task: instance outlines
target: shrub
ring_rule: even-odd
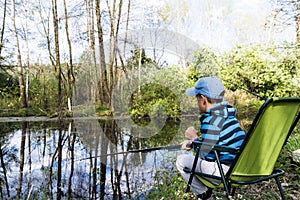
[[[236,48],[226,55],[224,55],[222,64],[220,67],[221,77],[226,87],[234,90],[238,88],[243,88],[248,90],[251,92],[263,97],[286,96],[299,96],[300,75],[299,64],[299,54],[296,48],[289,48],[287,47],[283,48],[275,47],[271,48],[259,46],[249,46],[247,47],[238,47]]]

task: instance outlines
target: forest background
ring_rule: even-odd
[[[55,112],[61,115],[66,110],[73,111],[70,105],[95,104],[98,110],[113,110],[113,93],[116,88],[124,86],[123,76],[132,84],[132,80],[139,79],[138,87],[152,77],[147,74],[154,74],[158,80],[171,80],[176,87],[176,91],[180,91],[189,86],[199,77],[207,75],[220,76],[228,89],[237,89],[236,85],[265,97],[276,96],[299,96],[299,50],[297,44],[299,37],[299,4],[294,1],[278,1],[254,2],[245,4],[228,1],[201,1],[197,4],[189,1],[164,1],[148,3],[141,1],[95,1],[91,0],[83,1],[27,1],[3,0],[1,4],[2,11],[1,22],[1,103],[2,115],[11,114],[17,109],[16,115],[43,115]],[[254,11],[256,2],[261,7],[261,15]],[[200,42],[204,40],[209,40],[207,45]],[[176,85],[174,80],[183,80]],[[193,32],[186,37],[185,32]],[[170,88],[164,81],[163,86]],[[278,36],[283,39],[278,42]],[[289,37],[282,37],[285,33]],[[177,40],[170,40],[171,36]],[[195,17],[198,22],[195,26]],[[195,6],[198,12],[194,12]]]
[[[185,102],[184,89],[194,84],[197,78],[205,75],[218,76],[222,78],[227,89],[235,90],[243,88],[264,97],[281,96],[299,96],[299,16],[299,3],[295,1],[257,1],[253,2],[239,1],[162,1],[108,1],[92,0],[80,1],[71,0],[57,1],[1,0],[1,7],[1,55],[0,84],[2,116],[11,115],[25,116],[30,115],[50,115],[54,113],[64,117],[69,110],[73,114],[72,106],[93,105],[93,112],[103,111],[101,115],[119,111],[113,104],[118,104],[122,96],[115,98],[113,94],[133,95],[135,88],[143,87],[146,92],[147,83],[152,81],[174,92],[179,100]],[[144,114],[137,110],[131,104],[130,114]],[[127,104],[134,100],[125,96]],[[185,112],[185,105],[179,110]],[[153,98],[155,102],[162,98]],[[167,94],[161,94],[165,99]]]
[[[248,125],[260,104],[261,97],[266,98],[277,96],[300,96],[300,2],[292,0],[239,1],[205,0],[198,1],[182,0],[149,1],[139,0],[64,0],[60,1],[24,0],[0,0],[0,21],[0,117],[47,116],[54,117],[106,116],[115,117],[130,115],[135,123],[144,123],[139,119],[154,116],[166,115],[172,118],[177,118],[184,114],[195,113],[193,101],[184,94],[185,89],[193,85],[197,79],[203,76],[217,76],[221,78],[228,92],[226,98],[240,110],[239,119],[245,119],[244,128]],[[296,187],[299,183],[299,166],[295,168],[290,162],[291,151],[300,148],[300,135],[298,127],[289,142],[286,152],[278,165],[286,166],[291,184],[289,196],[295,198],[300,196]],[[168,189],[167,194],[162,191],[154,197],[171,195]],[[177,185],[175,180],[174,190],[183,189]]]

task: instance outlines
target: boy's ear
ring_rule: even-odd
[[[205,97],[203,97],[203,105],[206,105],[207,101],[207,98]]]
[[[203,101],[204,106],[207,102],[207,97],[202,95],[202,98],[204,102]]]

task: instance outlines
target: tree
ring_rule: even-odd
[[[29,37],[31,33],[28,21],[30,21],[31,18],[30,13],[28,8],[30,3],[31,2],[25,1],[23,0],[18,8],[18,13],[21,13],[21,17],[25,20],[22,20],[22,28],[20,32],[21,39],[25,40],[26,52],[26,63],[24,67],[25,71],[25,96],[27,104],[29,104],[29,80],[30,62],[30,56],[29,41]],[[21,6],[22,4],[22,8]]]
[[[58,83],[58,109],[59,115],[61,118],[62,104],[62,82],[62,72],[60,60],[59,38],[59,30],[58,23],[59,23],[57,7],[57,0],[52,0],[52,5],[53,23],[54,32],[55,46],[55,62],[56,76]]]
[[[96,16],[97,20],[96,22],[98,33],[99,58],[100,68],[99,79],[100,81],[99,85],[100,91],[100,101],[107,109],[111,109],[112,105],[111,104],[111,96],[113,88],[116,82],[117,68],[118,63],[117,59],[118,55],[121,57],[117,41],[118,36],[119,32],[122,13],[123,0],[119,0],[119,3],[117,0],[113,0],[111,4],[108,0],[106,0],[107,9],[109,24],[109,43],[108,62],[106,62],[106,58],[104,46],[104,37],[102,20],[102,16],[100,4],[100,0],[96,0]]]
[[[91,79],[88,81],[91,81],[90,96],[93,101],[96,101],[96,99],[99,99],[99,88],[97,87],[98,81],[98,71],[96,63],[96,59],[95,36],[95,28],[94,24],[95,24],[94,4],[94,0],[87,0],[86,3],[86,28],[87,26],[86,35],[88,43],[88,66],[90,66],[91,71],[90,75]],[[95,71],[94,72],[94,73],[91,72]]]
[[[22,108],[26,108],[27,107],[26,96],[23,74],[23,68],[22,64],[21,53],[20,48],[19,41],[16,24],[15,13],[15,0],[11,0],[11,12],[12,10],[11,16],[13,31],[14,36],[15,40],[15,47],[17,54],[18,69],[19,77],[20,96],[21,100],[21,106]]]
[[[300,43],[300,2],[299,0],[297,4],[297,8],[296,23],[296,39],[297,43]]]
[[[68,90],[67,92],[68,100],[72,99],[72,91],[75,80],[74,72],[73,61],[72,56],[73,58],[72,49],[72,45],[69,32],[68,14],[66,0],[64,0],[64,6],[65,22],[65,26],[67,41],[68,45],[69,59],[69,63],[67,66],[67,80]]]
[[[6,18],[6,14],[7,4],[7,0],[4,0],[3,7],[3,18],[1,31],[0,42],[0,61],[2,57],[1,54],[2,56],[1,52],[2,54],[3,43],[5,28]]]
[[[104,104],[108,109],[110,106],[109,98],[108,81],[107,77],[108,73],[106,67],[105,57],[104,44],[103,39],[102,20],[100,8],[100,0],[96,0],[96,21],[98,33],[98,41],[99,51],[100,67],[99,80],[100,95],[99,99],[103,105]]]

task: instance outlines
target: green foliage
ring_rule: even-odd
[[[188,112],[194,100],[185,96],[185,91],[187,87],[192,87],[199,78],[205,76],[219,76],[228,90],[245,89],[264,97],[283,96],[300,96],[300,54],[299,47],[288,44],[280,48],[275,46],[273,47],[251,46],[237,47],[230,52],[218,55],[212,50],[208,48],[203,48],[195,52],[193,62],[188,68],[181,68],[174,66],[160,69],[152,59],[147,57],[144,49],[132,50],[132,56],[127,60],[126,73],[127,78],[132,82],[140,82],[134,83],[127,93],[122,91],[118,93],[120,101],[125,98],[131,96],[129,103],[131,115],[136,119],[150,114],[166,114],[173,117]],[[45,113],[55,111],[57,103],[57,81],[50,70],[51,66],[37,66],[32,67],[38,70],[32,70],[29,83],[29,106],[41,108]],[[0,73],[0,96],[1,94],[0,107],[3,109],[19,109],[19,91],[17,77],[9,74],[2,70]],[[77,66],[76,70],[81,76],[76,78],[76,89],[82,91],[77,98],[78,104],[83,104],[91,100],[91,90],[86,88],[97,87],[97,83],[88,71],[87,67],[94,68],[89,65],[87,66]],[[101,109],[101,115],[107,115],[110,111]],[[120,87],[131,85],[124,84],[124,79],[120,79]],[[67,92],[63,91],[65,96],[62,102],[66,102]],[[142,66],[138,69],[140,58]],[[136,88],[140,83],[141,91]],[[119,77],[118,73],[115,77]]]
[[[0,70],[0,108],[2,112],[0,112],[0,115],[4,116],[11,112],[13,110],[19,108],[19,101],[20,103],[19,94],[19,88],[17,78],[11,75],[5,71],[4,70]]]
[[[173,92],[167,88],[159,84],[153,84],[155,83],[151,84],[141,85],[140,91],[136,91],[132,96],[130,104],[130,112],[134,119],[138,119],[142,117],[149,117],[150,113],[151,112],[159,116],[167,114],[170,117],[174,117],[180,114],[181,109],[178,100]]]
[[[167,116],[172,118],[176,118],[180,116],[183,109],[182,106],[183,99],[186,98],[184,92],[187,87],[189,87],[183,70],[177,67],[171,67],[169,68],[162,68],[164,69],[152,68],[142,69],[140,75],[133,73],[130,76],[133,83],[128,83],[122,82],[124,88],[120,94],[124,95],[124,97],[118,95],[117,99],[124,100],[127,96],[131,96],[126,103],[128,104],[131,117],[138,123],[138,119],[145,118],[152,116],[156,117]],[[133,90],[126,90],[127,85]]]
[[[132,69],[138,69],[139,64],[141,64],[143,67],[148,66],[156,66],[156,64],[151,58],[147,57],[144,49],[136,49],[131,51],[132,55],[127,61],[127,68],[131,70]]]
[[[276,164],[275,167],[278,167],[282,169],[286,172],[284,176],[282,181],[283,183],[287,183],[288,187],[284,187],[284,189],[286,196],[294,196],[299,199],[299,194],[298,189],[299,191],[300,177],[300,172],[299,163],[297,163],[293,160],[292,155],[292,151],[296,150],[300,148],[300,131],[299,127],[300,125],[298,122],[298,124],[291,135],[290,136],[286,144],[283,148],[280,154]]]
[[[180,200],[184,199],[188,197],[194,197],[195,199],[195,196],[191,196],[191,194],[185,194],[186,184],[182,177],[179,173],[175,166],[175,161],[168,161],[172,163],[173,164],[169,167],[163,167],[155,173],[155,183],[149,194],[147,194],[145,199],[153,200],[160,199],[169,199]]]
[[[180,174],[173,174],[168,171],[162,171],[164,172],[160,172],[156,175],[157,181],[152,192],[148,195],[146,199],[152,200],[161,199],[168,199],[181,200],[191,194],[185,194],[184,192],[186,188],[186,185],[183,179]]]
[[[6,107],[6,109],[13,107],[17,104],[16,103],[11,100],[18,98],[19,92],[18,83],[17,78],[16,78],[8,73],[7,71],[0,69],[0,96],[1,98],[0,103],[0,107]]]
[[[197,81],[200,77],[209,76],[219,76],[219,68],[220,62],[218,57],[216,53],[210,49],[208,48],[202,48],[194,53],[193,62],[191,66],[194,68],[194,76],[192,76],[189,78],[196,79],[195,81]]]
[[[218,77],[219,75],[219,68],[220,62],[218,56],[210,49],[206,48],[202,48],[194,53],[193,60],[192,64],[187,68],[187,78],[189,87],[192,87],[197,81],[199,79],[202,77],[209,76],[214,76]]]
[[[28,108],[24,109],[20,109],[20,92],[16,69],[12,68],[9,73],[1,69],[0,76],[0,109],[5,110],[1,114],[1,116],[28,116],[35,115],[33,116],[47,115],[56,112],[58,99],[57,98],[57,81],[52,72],[51,71],[51,66],[41,65],[37,64],[33,64],[30,68],[29,73],[28,102]]]
[[[294,150],[300,149],[300,130],[298,126],[298,129],[296,128],[298,131],[295,131],[294,135],[293,133],[292,135],[289,139],[286,145],[287,150],[291,152],[292,151],[296,151]]]
[[[197,68],[192,66],[189,66],[187,69],[187,76],[188,82],[190,87],[194,86],[198,79],[200,79],[202,76],[199,72]]]
[[[30,113],[30,111],[36,111],[36,115],[46,115],[44,114],[52,115],[50,114],[56,111],[57,101],[57,82],[53,76],[45,77],[44,75],[40,77],[33,77],[30,79],[29,96],[29,101],[28,116]]]
[[[288,47],[282,48],[272,47],[274,48],[268,48],[260,46],[250,46],[246,47],[238,47],[223,57],[223,62],[220,67],[221,77],[226,87],[230,89],[244,88],[262,97],[287,96],[299,96],[300,77],[299,62],[299,57],[297,49]]]

